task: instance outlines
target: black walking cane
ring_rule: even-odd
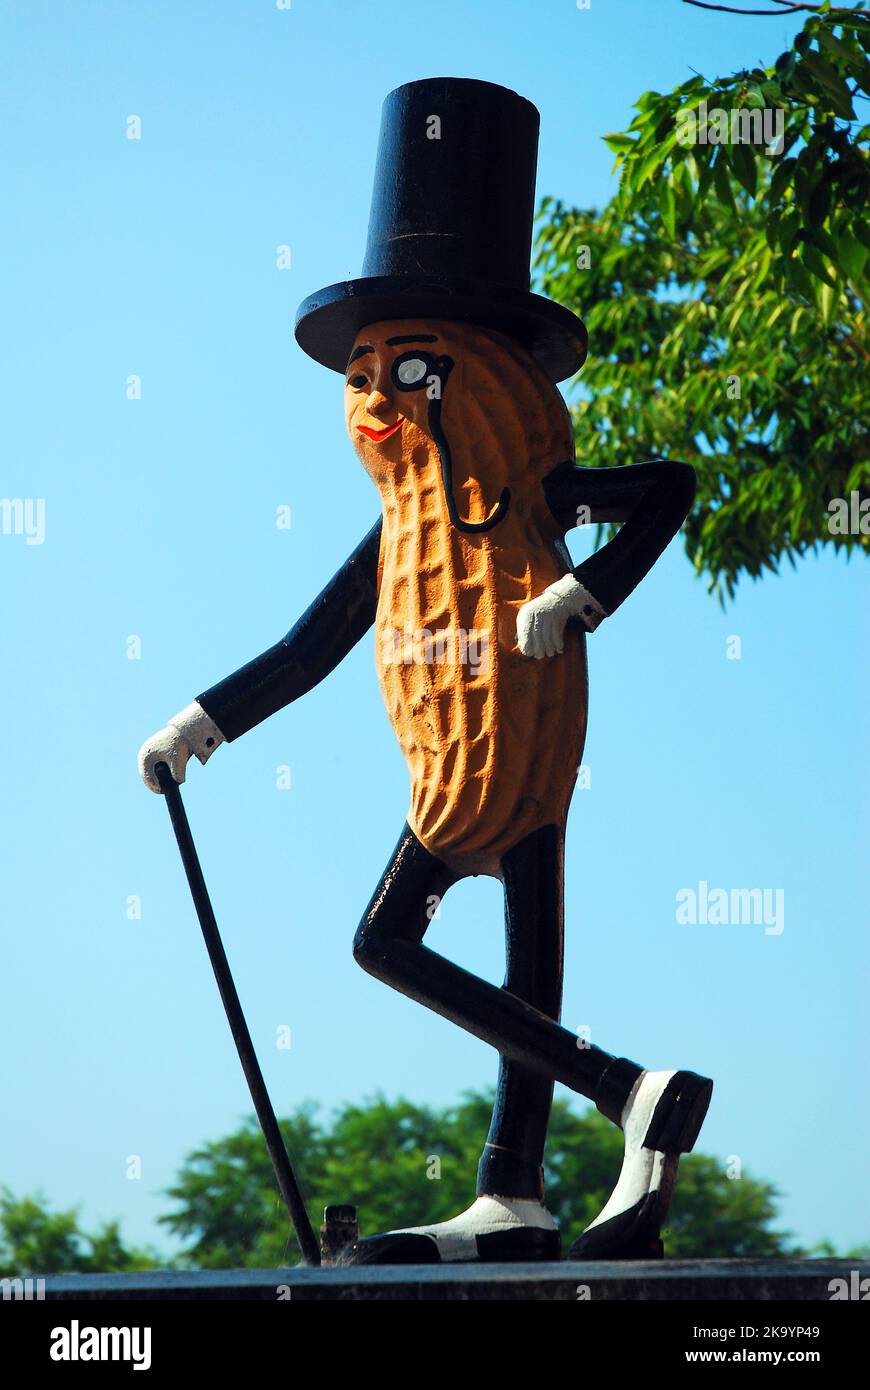
[[[226,1014],[282,1197],[285,1203],[306,1264],[318,1266],[321,1262],[320,1251],[304,1203],[269,1097],[235,987],[207,890],[178,785],[164,761],[154,767],[154,773],[166,801],[199,921]]]

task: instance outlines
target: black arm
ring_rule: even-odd
[[[232,741],[314,687],[338,665],[374,622],[377,604],[378,564],[382,519],[379,520],[286,636],[264,653],[196,698],[227,740]]]
[[[566,532],[580,521],[624,523],[616,536],[574,570],[575,576],[611,615],[649,571],[685,520],[695,496],[696,476],[692,466],[678,461],[657,460],[623,467],[583,468],[567,463],[559,466],[543,480],[549,508]],[[580,508],[588,508],[588,513],[580,514]]]

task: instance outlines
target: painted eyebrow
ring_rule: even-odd
[[[373,352],[374,348],[370,345],[360,345],[351,355],[347,364],[348,367],[355,361],[362,356]]]
[[[416,342],[431,343],[437,341],[437,335],[412,335],[408,336],[397,336],[386,340],[386,345],[391,346],[409,343],[418,343]]]

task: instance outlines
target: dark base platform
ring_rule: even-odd
[[[320,1301],[345,1300],[484,1301],[517,1300],[562,1301],[594,1300],[627,1301],[830,1301],[837,1286],[830,1281],[845,1280],[845,1289],[870,1276],[870,1266],[847,1260],[756,1261],[738,1259],[702,1261],[640,1261],[534,1264],[399,1266],[350,1269],[292,1267],[287,1269],[46,1276],[43,1287],[45,1300],[215,1300]]]

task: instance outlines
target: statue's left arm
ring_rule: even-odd
[[[643,579],[681,526],[692,506],[697,481],[693,467],[678,461],[657,460],[623,467],[583,468],[566,462],[546,477],[543,485],[550,509],[564,531],[584,522],[621,523],[619,533],[604,546],[520,610],[517,627],[519,649],[529,656],[550,656],[562,650],[564,627],[569,617],[579,617],[588,631],[593,631],[603,619],[614,612]]]

